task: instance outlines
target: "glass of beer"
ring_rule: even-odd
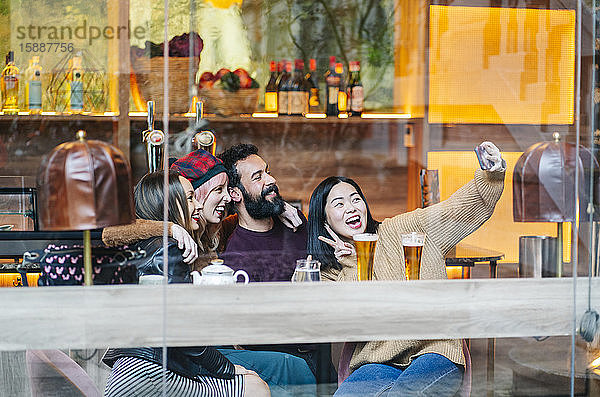
[[[320,263],[318,260],[310,259],[300,259],[296,261],[296,267],[292,277],[291,281],[295,283],[298,282],[318,282],[321,280],[320,273]]]
[[[378,238],[378,234],[364,233],[353,235],[353,238],[355,244],[357,256],[357,271],[358,281],[363,281],[372,280],[373,274],[373,262],[376,245]]]
[[[416,232],[401,235],[404,252],[405,262],[405,272],[407,280],[418,280],[420,277],[420,267],[422,251],[425,239],[425,234]]]

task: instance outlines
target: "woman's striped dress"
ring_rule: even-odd
[[[237,375],[232,379],[223,379],[207,376],[198,376],[193,379],[182,376],[166,369],[166,380],[163,387],[163,367],[150,361],[133,357],[122,357],[115,362],[107,382],[104,394],[106,397],[139,396],[162,396],[164,386],[166,390],[166,395],[170,397],[243,397],[244,382],[243,375]]]

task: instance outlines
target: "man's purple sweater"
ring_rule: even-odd
[[[290,281],[294,271],[296,260],[306,258],[307,233],[306,226],[307,221],[303,214],[299,212],[303,224],[294,232],[282,224],[278,218],[274,218],[274,225],[272,229],[266,232],[257,232],[248,230],[238,225],[229,238],[224,252],[221,256],[225,264],[235,270],[243,269],[248,273],[251,282],[280,281]]]

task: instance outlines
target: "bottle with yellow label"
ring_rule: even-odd
[[[313,113],[320,112],[320,96],[318,83],[316,69],[316,59],[310,59],[309,64],[309,71],[305,78],[309,97],[308,102],[309,112]]]
[[[276,69],[276,65],[275,61],[270,61],[270,78],[265,88],[265,112],[277,112],[278,108],[278,93],[277,80],[278,74]]]
[[[2,72],[1,79],[1,87],[3,103],[2,110],[5,114],[17,114],[19,109],[18,105],[20,72],[18,68],[15,64],[13,51],[9,51],[6,57],[6,65]]]
[[[338,98],[337,102],[338,108],[338,113],[345,113],[347,110],[347,97],[346,86],[344,76],[344,69],[342,63],[336,63],[335,70],[336,75],[339,76]]]

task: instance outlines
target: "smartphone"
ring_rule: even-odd
[[[485,149],[479,145],[474,148],[475,152],[481,168],[483,170],[489,170],[493,165],[493,163],[484,157],[483,154],[485,151]]]

